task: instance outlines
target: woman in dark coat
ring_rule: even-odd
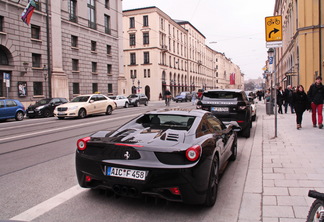
[[[298,129],[302,128],[301,124],[302,122],[302,118],[303,114],[306,109],[310,109],[310,102],[309,104],[308,98],[304,90],[304,88],[302,85],[298,85],[296,90],[297,91],[293,93],[293,99],[292,103],[294,107],[296,115],[297,129]]]
[[[284,92],[282,88],[283,87],[280,87],[278,88],[277,97],[278,113],[282,114],[283,113],[282,111],[282,107],[284,100]]]

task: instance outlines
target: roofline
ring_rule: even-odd
[[[206,37],[194,26],[188,21],[184,21],[176,20],[174,21],[180,25],[184,24],[188,24],[193,27],[196,31],[206,39]]]

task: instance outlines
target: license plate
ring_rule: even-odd
[[[56,115],[65,115],[65,113],[59,113]]]
[[[213,107],[212,106],[211,111],[224,112],[228,112],[229,110],[229,108],[227,107]]]
[[[147,171],[136,170],[120,168],[112,167],[107,167],[107,176],[111,176],[116,177],[125,178],[139,180],[145,180],[147,173]]]
[[[34,113],[34,111],[28,111],[28,113]]]

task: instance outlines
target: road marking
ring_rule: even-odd
[[[137,112],[136,114],[130,115],[129,115],[126,117],[117,117],[112,119],[104,120],[100,120],[92,122],[84,123],[58,128],[46,130],[30,133],[19,135],[17,135],[9,137],[0,138],[0,141],[15,139],[23,137],[33,136],[39,134],[49,133],[54,131],[58,131],[71,128],[83,127],[83,126],[95,124],[97,123],[108,122],[120,119],[124,119],[130,117],[138,116],[139,115]]]
[[[24,212],[11,218],[10,220],[27,221],[31,221],[40,216],[69,200],[79,194],[87,190],[82,188],[78,185],[75,186],[45,201],[29,209]]]

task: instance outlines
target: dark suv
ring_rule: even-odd
[[[38,101],[33,105],[31,105],[27,108],[26,113],[27,113],[27,117],[31,118],[38,117],[46,117],[53,116],[53,112],[56,106],[63,104],[68,102],[68,100],[64,98],[47,98]]]
[[[148,104],[148,97],[146,95],[142,94],[132,94],[128,96],[129,104],[130,105],[132,105],[136,107],[140,105],[140,104],[144,104],[146,107]]]
[[[251,106],[246,95],[244,91],[236,89],[221,89],[217,90],[213,90],[205,91],[202,96],[201,100],[197,104],[197,108],[209,111],[213,113],[214,115],[225,123],[232,121],[236,121],[240,126],[242,130],[241,132],[244,137],[249,138],[250,136],[250,128],[252,127],[251,110]]]

